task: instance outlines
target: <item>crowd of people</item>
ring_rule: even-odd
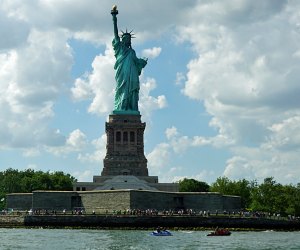
[[[300,217],[292,215],[283,216],[279,213],[273,213],[254,211],[220,211],[216,210],[212,212],[213,211],[207,210],[201,210],[197,211],[193,209],[179,209],[175,210],[171,209],[167,210],[147,209],[136,209],[114,210],[110,210],[100,211],[96,209],[89,210],[88,213],[84,208],[75,208],[71,210],[64,209],[60,210],[48,209],[33,209],[22,211],[12,209],[8,210],[2,210],[0,214],[3,215],[7,215],[11,214],[18,215],[78,215],[95,215],[118,216],[129,216],[127,215],[136,216],[189,216],[212,217],[210,216],[237,217],[261,218],[276,219],[300,220]]]

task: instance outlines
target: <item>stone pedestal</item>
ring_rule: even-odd
[[[101,176],[134,175],[135,176],[148,176],[147,160],[144,154],[144,132],[146,124],[141,122],[141,115],[123,114],[110,114],[108,123],[106,121],[106,132],[107,136],[106,155],[104,159],[104,167]]]

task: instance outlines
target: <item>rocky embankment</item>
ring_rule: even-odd
[[[130,228],[134,229],[153,228],[159,226],[171,228],[190,229],[198,230],[199,229],[219,227],[223,227],[240,230],[300,230],[300,221],[294,221],[283,219],[255,218],[225,217],[212,217],[190,216],[154,216],[110,215],[18,215],[2,215],[0,218],[0,227],[58,227],[89,228]]]

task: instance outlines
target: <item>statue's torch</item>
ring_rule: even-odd
[[[118,13],[117,6],[115,5],[112,6],[111,14],[113,15],[117,15]]]

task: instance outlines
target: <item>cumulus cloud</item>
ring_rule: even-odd
[[[112,110],[113,110],[114,88],[115,87],[114,70],[113,71],[114,60],[113,51],[111,46],[108,46],[105,51],[104,55],[100,54],[101,55],[96,56],[92,64],[92,72],[86,73],[81,77],[75,80],[74,86],[71,90],[73,98],[78,101],[83,100],[90,100],[91,103],[88,109],[89,113],[100,114],[105,114]]]
[[[176,85],[182,85],[184,84],[186,80],[186,75],[185,77],[184,73],[180,72],[177,72],[176,75],[176,79],[175,81]]]
[[[227,160],[227,164],[224,173],[224,175],[230,178],[235,179],[241,179],[246,178],[244,179],[253,180],[258,178],[260,174],[259,175],[255,175],[256,170],[259,170],[254,167],[249,160],[240,156],[235,156],[231,158]]]
[[[167,139],[169,144],[175,153],[183,153],[187,150],[192,147],[200,147],[210,145],[208,146],[217,147],[215,148],[224,147],[233,144],[229,139],[220,134],[218,134],[215,136],[211,137],[197,136],[189,137],[185,135],[180,134],[175,126],[170,127],[172,128],[167,128],[165,132],[166,136]]]
[[[107,140],[106,133],[99,138],[92,141],[93,150],[92,153],[80,153],[78,156],[78,160],[85,163],[101,163],[103,160],[105,156],[106,152],[106,142]]]
[[[142,56],[144,56],[144,57],[153,59],[159,56],[161,52],[162,49],[159,47],[154,47],[150,49],[146,49],[142,51]]]
[[[217,147],[223,146],[229,142],[225,139],[222,139],[220,135],[213,137],[205,137],[197,136],[189,137],[185,135],[181,135],[177,128],[174,126],[166,129],[165,132],[166,138],[166,142],[161,143],[155,146],[153,150],[147,155],[149,169],[153,170],[157,174],[163,174],[163,181],[170,181],[174,182],[186,177],[187,178],[200,178],[203,180],[206,178],[210,178],[216,173],[212,170],[195,170],[199,173],[188,176],[184,176],[180,175],[187,166],[173,166],[174,162],[171,161],[171,159],[179,155],[185,155],[188,150],[192,148],[200,148],[206,146]],[[186,161],[188,165],[189,161]]]
[[[84,147],[86,143],[86,135],[83,133],[78,129],[72,131],[66,141],[66,144],[71,147],[75,149],[79,149]]]
[[[83,181],[89,182],[91,181],[93,174],[96,171],[90,170],[84,170],[80,171],[76,171],[72,173],[72,177],[73,176],[78,180],[76,181],[85,182]]]
[[[167,167],[170,159],[171,154],[170,151],[170,146],[166,143],[160,143],[162,144],[158,144],[147,156],[148,162],[148,168],[155,172],[157,174],[161,173],[162,169],[165,167]]]
[[[290,117],[284,120],[279,123],[274,124],[269,128],[272,132],[272,133],[265,143],[263,145],[264,148],[269,149],[276,149],[285,151],[288,150],[298,150],[300,147],[300,133],[299,135],[300,127],[300,116],[296,116]]]
[[[183,92],[191,98],[204,101],[208,112],[217,118],[221,118],[219,112],[222,112],[223,116],[229,116],[234,112],[242,114],[226,126],[243,126],[251,122],[260,130],[264,123],[270,120],[271,113],[264,119],[265,112],[259,112],[264,108],[270,108],[275,111],[284,105],[288,108],[298,107],[299,102],[295,98],[294,91],[299,91],[296,82],[297,77],[294,73],[300,61],[292,56],[299,48],[297,41],[299,34],[289,31],[296,28],[287,17],[290,13],[283,4],[264,4],[260,7],[265,8],[265,15],[257,19],[250,18],[248,14],[242,19],[241,13],[254,13],[255,6],[249,3],[241,4],[236,7],[217,1],[219,4],[209,4],[199,7],[204,16],[199,15],[199,23],[206,24],[206,29],[210,29],[209,38],[201,36],[208,33],[200,27],[194,26],[195,32],[189,34],[190,30],[183,29],[182,33],[190,36],[200,56],[189,63],[187,79]],[[215,13],[222,7],[229,11],[219,13],[214,22],[210,24],[207,19],[211,20],[206,13]],[[207,46],[201,44],[198,40],[207,40]],[[236,27],[236,18],[243,23]],[[242,132],[242,127],[238,127],[236,130]],[[275,24],[276,30],[270,28]],[[239,34],[244,31],[242,38]],[[288,42],[288,46],[281,46]]]
[[[246,148],[242,149],[237,149],[236,152],[237,154],[231,158],[227,160],[226,167],[224,173],[227,176],[232,179],[240,179],[244,178],[252,180],[257,179],[255,180],[261,181],[265,178],[271,176],[283,183],[287,184],[292,183],[298,183],[298,177],[300,173],[298,159],[298,152],[293,151],[289,151],[283,152],[276,150],[266,150],[262,148]]]
[[[86,136],[83,132],[78,129],[77,129],[73,131],[72,131],[66,139],[64,144],[59,146],[45,147],[45,150],[58,156],[64,155],[68,154],[72,152],[78,152],[84,149],[88,142]]]
[[[0,9],[0,38],[1,36],[0,43],[0,52],[3,50],[12,49],[24,45],[25,42],[29,34],[29,24],[18,19],[16,19],[10,16],[6,13]]]
[[[167,107],[167,99],[164,94],[156,97],[150,95],[151,91],[153,91],[156,87],[156,83],[155,79],[151,78],[144,79],[142,76],[141,81],[140,90],[140,94],[139,109],[140,111],[146,119],[150,119],[151,114],[154,110],[161,109]]]
[[[229,150],[234,154],[237,147],[243,147],[243,151],[229,159],[224,173],[233,176],[241,176],[262,177],[267,175],[279,177],[286,176],[284,172],[295,172],[292,161],[296,156],[284,153],[284,149],[297,147],[298,139],[295,132],[299,130],[296,121],[295,114],[299,113],[300,102],[298,97],[300,92],[299,77],[300,61],[297,55],[299,50],[299,16],[296,12],[300,5],[295,1],[265,1],[258,4],[250,1],[235,1],[231,2],[216,1],[200,3],[196,10],[190,17],[190,25],[180,27],[178,40],[191,42],[198,56],[189,62],[188,67],[187,79],[182,91],[187,97],[203,102],[207,111],[212,117],[210,125],[218,129],[223,146],[230,146]],[[276,147],[277,160],[266,148]],[[255,146],[256,155],[252,155],[257,162],[247,156],[247,152],[253,152],[253,146]],[[226,139],[228,143],[224,143]]]
[[[176,127],[172,126],[171,128],[167,128],[165,132],[167,139],[170,139],[178,135],[178,132]]]
[[[27,148],[29,149],[25,149],[23,152],[23,156],[28,157],[36,157],[40,155],[41,155],[41,151],[37,148]]]
[[[56,32],[42,33],[35,30],[32,30],[24,46],[20,49],[10,50],[0,55],[0,87],[1,91],[0,100],[1,107],[0,114],[0,123],[3,124],[0,128],[0,143],[2,147],[30,147],[41,144],[48,145],[60,145],[63,141],[63,137],[55,132],[56,131],[47,127],[47,123],[53,116],[53,106],[60,93],[64,88],[64,84],[68,79],[66,72],[70,71],[72,60],[70,48],[65,42],[63,31],[58,37]]]
[[[215,172],[211,170],[200,170],[198,174],[194,175],[188,175],[190,176],[185,175],[179,176],[174,176],[174,174],[171,178],[172,183],[173,182],[177,182],[184,179],[184,178],[191,179],[195,179],[195,180],[207,182],[207,181],[205,180],[210,179],[215,176]],[[210,184],[209,182],[208,184]]]

